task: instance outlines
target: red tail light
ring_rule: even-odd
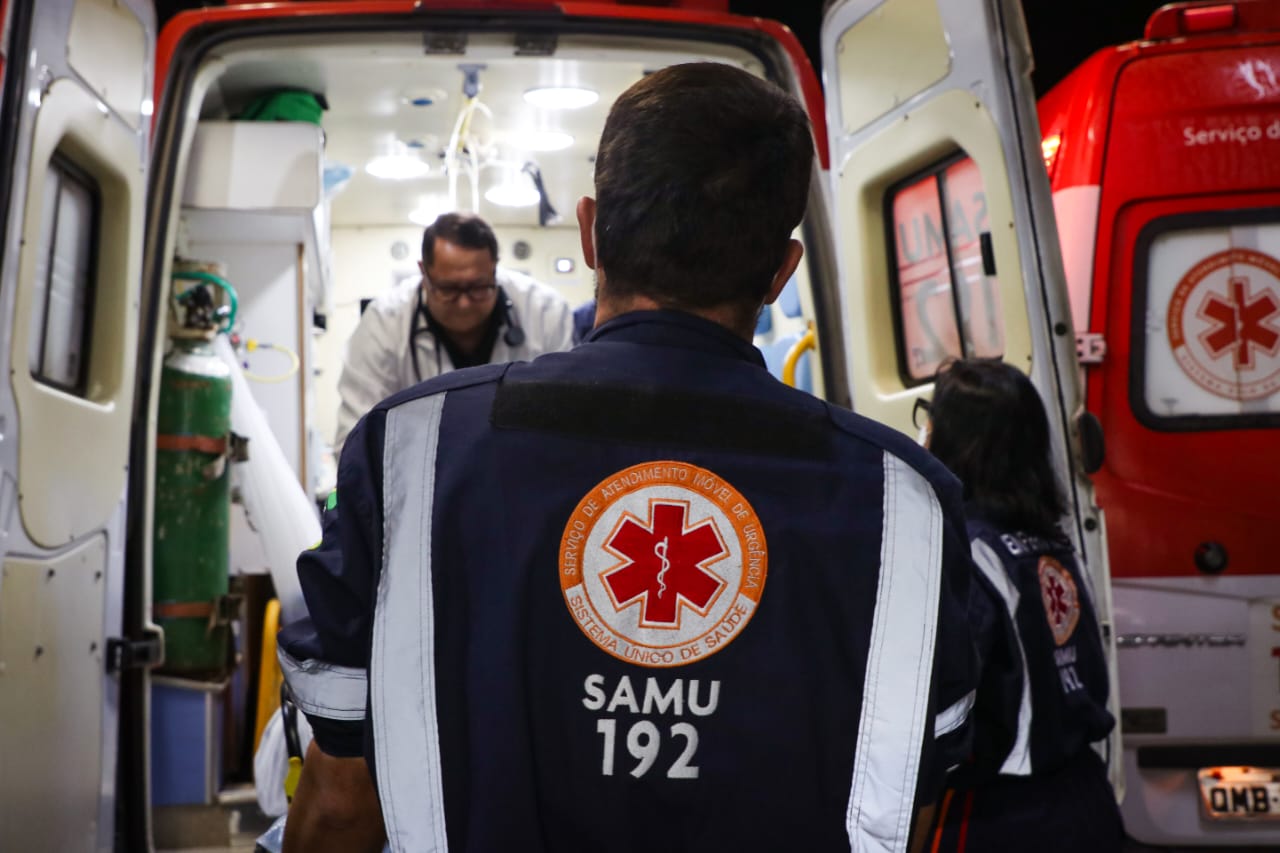
[[[1051,181],[1053,179],[1058,153],[1061,143],[1061,134],[1053,134],[1042,139],[1042,154],[1047,172]]]
[[[1232,5],[1210,6],[1183,9],[1181,19],[1182,31],[1189,34],[1232,29],[1236,23],[1236,8]]]
[[[1225,3],[1209,5],[1205,4],[1178,3],[1165,6],[1155,11],[1147,22],[1144,35],[1145,40],[1169,39],[1190,35],[1233,30],[1239,25],[1239,13],[1236,4]]]

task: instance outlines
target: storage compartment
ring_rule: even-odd
[[[197,128],[192,146],[183,201],[183,206],[209,209],[313,211],[323,199],[323,140],[321,130],[316,124],[301,122],[202,121]]]
[[[221,785],[224,694],[229,686],[227,681],[209,682],[158,676],[151,678],[151,773],[153,806],[216,804]]]

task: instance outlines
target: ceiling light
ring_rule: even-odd
[[[373,176],[384,179],[400,181],[424,177],[430,172],[430,165],[416,156],[403,154],[377,156],[366,164],[366,171]]]
[[[570,134],[558,131],[544,131],[530,131],[521,133],[512,137],[512,143],[524,150],[530,152],[546,152],[563,150],[570,147],[574,141],[574,137]]]
[[[444,89],[434,88],[416,88],[404,92],[401,97],[401,102],[407,106],[418,107],[428,107],[446,100],[448,96]]]
[[[492,187],[485,192],[484,196],[486,200],[496,205],[507,207],[525,207],[537,205],[540,199],[538,192],[528,180],[520,181],[505,181]]]
[[[592,89],[577,87],[540,87],[524,91],[524,101],[535,106],[550,109],[578,109],[595,104],[599,98],[599,94]]]

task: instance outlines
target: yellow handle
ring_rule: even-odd
[[[284,789],[288,802],[292,800],[296,791],[302,770],[303,763],[301,758],[297,757],[290,757],[288,760],[288,770],[284,782]]]
[[[260,743],[263,732],[271,716],[279,706],[280,686],[283,679],[277,657],[277,636],[279,628],[280,606],[278,599],[273,598],[268,601],[264,612],[261,659],[259,667],[258,684],[258,695],[254,741],[255,752]]]
[[[782,382],[791,387],[795,387],[795,379],[796,369],[800,356],[805,352],[816,348],[816,335],[811,323],[806,332],[788,351],[785,357],[782,370]]]

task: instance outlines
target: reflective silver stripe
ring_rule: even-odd
[[[854,769],[845,824],[853,853],[906,850],[913,817],[921,748],[928,717],[940,590],[943,528],[941,510],[929,482],[895,456],[884,454],[884,500],[881,560]]]
[[[937,715],[935,721],[934,734],[936,739],[956,730],[968,719],[968,715],[975,703],[976,697],[976,690],[972,690],[961,699]]]
[[[1030,730],[1032,717],[1030,681],[1025,651],[1019,632],[1016,615],[1020,594],[1006,571],[1000,558],[988,544],[975,538],[971,544],[971,552],[976,566],[998,591],[1008,612],[1017,642],[1022,672],[1022,690],[1015,741],[1000,770],[1001,774],[1016,775],[1029,775],[1031,771],[1030,748]]]
[[[348,721],[363,721],[366,715],[367,677],[365,669],[344,667],[312,660],[298,661],[281,648],[277,649],[277,658],[295,704],[307,714],[333,720]]]
[[[383,463],[383,564],[377,592],[371,660],[371,689],[377,782],[390,849],[397,851],[447,851],[437,710],[434,650],[434,608],[432,594],[432,517],[438,437],[445,394],[436,394],[395,407],[387,413]]]

